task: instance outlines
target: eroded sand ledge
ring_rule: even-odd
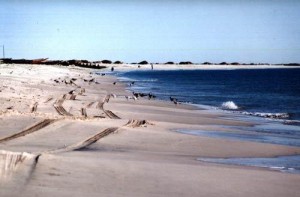
[[[7,65],[1,64],[0,69],[0,142],[1,158],[15,158],[14,162],[6,163],[1,161],[6,170],[1,172],[0,196],[188,196],[297,196],[300,180],[300,175],[283,173],[254,168],[219,165],[196,161],[197,157],[268,157],[282,155],[300,154],[300,148],[250,142],[218,139],[188,135],[172,132],[171,129],[180,128],[215,130],[218,125],[251,125],[252,123],[228,120],[220,117],[218,112],[213,113],[205,110],[195,110],[192,106],[176,105],[166,102],[142,99],[136,100],[127,100],[124,96],[131,96],[129,92],[125,91],[124,84],[112,85],[116,79],[110,76],[105,76],[90,74],[92,70],[83,68],[33,65]],[[28,156],[29,160],[23,166],[21,161],[27,161],[22,155]],[[8,174],[14,178],[7,180],[2,177]],[[15,169],[9,173],[7,169]]]

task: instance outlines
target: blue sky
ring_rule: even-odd
[[[128,62],[134,62],[145,60],[153,62],[181,61],[205,62],[203,61],[218,62],[224,61],[285,63],[292,62],[300,62],[300,1],[294,0],[222,0],[198,0],[169,0],[165,1],[151,0],[115,0],[57,1],[43,0],[18,1],[12,0],[8,1],[0,0],[0,45],[5,45],[6,56],[16,58],[36,58],[47,57],[51,59],[77,59],[100,60],[104,59],[121,60]]]

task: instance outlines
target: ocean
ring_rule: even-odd
[[[240,140],[283,145],[300,147],[300,69],[249,69],[227,70],[174,70],[170,71],[150,70],[144,70],[114,73],[126,84],[135,83],[127,88],[131,91],[141,93],[150,93],[156,95],[158,99],[170,101],[170,97],[176,98],[181,102],[196,105],[204,106],[212,110],[222,110],[226,113],[232,113],[232,119],[249,120],[258,124],[252,127],[232,127],[248,133],[238,132],[239,133],[230,132],[209,131],[197,130],[190,130],[182,128],[174,131],[190,135],[194,135],[235,140]],[[244,165],[268,168],[272,170],[279,170],[283,172],[300,173],[300,155],[287,156],[271,158],[200,158],[197,160],[201,161],[235,165]]]
[[[173,97],[184,103],[207,105],[213,107],[231,111],[235,113],[242,113],[248,115],[286,120],[297,124],[300,120],[300,69],[239,69],[235,70],[181,70],[163,71],[147,70],[124,72],[116,74],[125,82],[129,82],[135,81],[134,85],[130,87],[131,91],[146,93],[151,93],[157,96],[158,99],[169,100],[169,97]]]

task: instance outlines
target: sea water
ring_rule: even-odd
[[[249,115],[279,119],[300,121],[300,69],[248,69],[226,70],[186,70],[158,71],[152,70],[134,71],[119,73],[118,76],[126,82],[136,81],[134,85],[130,87],[131,91],[155,94],[159,99],[169,100],[169,96],[174,97],[183,102],[213,106],[226,110],[231,110]]]
[[[142,93],[151,93],[157,96],[157,99],[168,100],[172,97],[183,103],[210,106],[211,109],[223,110],[227,113],[234,113],[231,117],[233,119],[251,120],[258,124],[253,127],[242,127],[234,128],[245,132],[233,133],[235,132],[219,132],[179,129],[178,132],[195,135],[241,140],[251,141],[300,147],[300,69],[286,68],[288,69],[248,69],[226,70],[180,70],[164,71],[156,70],[122,72],[116,74],[122,81],[129,84],[134,81],[135,83],[128,88],[132,91]],[[263,167],[267,167],[272,169],[295,173],[299,173],[299,155],[294,156],[271,158],[198,158],[202,161],[228,164],[245,165]]]
[[[226,164],[236,165],[251,166],[255,167],[268,168],[274,170],[280,170],[278,171],[293,173],[300,174],[300,155],[294,155],[290,156],[283,156],[268,158],[198,158],[199,162],[200,161],[215,163]]]

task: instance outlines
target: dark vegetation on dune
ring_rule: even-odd
[[[101,63],[106,64],[112,64],[112,61],[108,60],[102,60]]]
[[[139,62],[138,64],[145,65],[146,64],[150,64],[148,62],[144,60],[144,61]]]
[[[80,67],[92,68],[97,69],[107,68],[106,64],[123,64],[124,62],[118,60],[114,62],[110,60],[93,61],[83,60],[78,60],[74,59],[70,60],[48,60],[48,58],[34,59],[18,59],[6,58],[2,58],[1,60],[0,58],[0,63],[11,64],[34,64],[55,65],[68,66],[72,65]],[[271,65],[268,63],[248,63],[230,62],[232,63],[224,62],[216,63],[208,62],[204,62],[201,64],[206,65],[238,65],[236,66],[245,65]],[[194,64],[193,62],[189,61],[182,61],[178,63],[170,61],[167,62],[163,64],[168,65],[172,65],[176,64],[181,65],[190,65]],[[279,64],[274,64],[274,65],[295,66],[300,66],[300,63],[283,63]],[[130,63],[132,64],[145,65],[152,64],[152,63],[145,60],[142,61],[137,63],[136,62]],[[156,63],[154,64],[158,64],[160,63]]]
[[[193,64],[193,63],[189,61],[184,61],[186,62],[179,62],[179,65],[189,65]]]
[[[114,64],[123,64],[123,62],[119,61],[115,61]]]
[[[80,67],[84,67],[89,68],[99,69],[106,68],[106,66],[101,64],[111,64],[112,62],[108,60],[104,60],[99,62],[93,62],[86,60],[74,60],[76,59],[70,60],[48,60],[47,58],[43,59],[37,59],[31,60],[25,59],[21,59],[3,58],[5,59],[0,59],[0,62],[8,64],[35,64],[54,65],[68,66],[72,65]]]
[[[166,62],[165,64],[174,64],[174,62],[168,61],[170,62]]]

